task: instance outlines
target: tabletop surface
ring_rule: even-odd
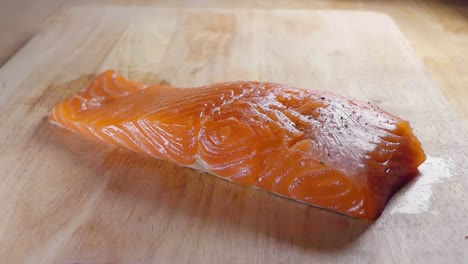
[[[409,42],[416,54],[423,63],[430,76],[455,112],[465,128],[468,128],[468,105],[465,101],[468,97],[468,68],[465,64],[468,60],[468,1],[462,1],[370,1],[337,1],[301,0],[280,1],[276,0],[241,0],[237,1],[215,0],[135,0],[131,1],[121,0],[84,0],[80,1],[72,0],[43,0],[39,1],[25,0],[10,1],[6,0],[0,0],[0,28],[3,36],[0,42],[0,66],[4,64],[38,32],[46,19],[50,17],[58,10],[72,6],[97,4],[104,5],[173,7],[213,7],[246,9],[253,8],[286,8],[307,10],[318,9],[361,10],[382,12],[392,17]]]
[[[460,123],[437,89],[394,21],[381,13],[369,12],[256,8],[252,9],[226,8],[184,8],[90,5],[63,10],[48,18],[42,30],[0,69],[1,96],[0,101],[0,253],[3,263],[309,263],[437,263],[465,263],[468,258],[467,175],[468,140]],[[82,88],[93,74],[112,67],[131,79],[154,83],[164,82],[183,87],[223,81],[246,80],[272,81],[298,87],[321,89],[370,102],[410,121],[429,158],[420,167],[420,175],[394,197],[376,222],[365,222],[322,210],[250,188],[246,188],[194,170],[90,141],[52,126],[44,117],[57,102]]]

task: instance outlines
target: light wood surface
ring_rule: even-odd
[[[0,254],[2,263],[309,263],[313,262],[338,263],[465,263],[468,258],[467,154],[468,141],[459,122],[429,78],[423,67],[392,20],[385,15],[369,12],[193,9],[116,7],[84,7],[64,11],[49,19],[44,30],[37,35],[0,69],[3,96],[0,100],[1,139],[0,224]],[[43,118],[55,103],[80,89],[96,72],[113,67],[128,77],[153,83],[167,82],[177,86],[191,86],[230,80],[258,80],[278,82],[301,87],[322,89],[373,102],[385,109],[410,120],[429,157],[421,169],[421,175],[395,197],[375,224],[364,222],[227,182],[213,176],[90,141],[52,126]]]
[[[43,0],[39,1],[25,0],[0,0],[0,27],[2,34],[0,42],[0,65],[2,65],[38,33],[46,19],[54,14],[57,10],[72,6],[101,4],[99,5],[150,6],[168,7],[237,8],[241,9],[258,8],[272,9],[277,8],[287,8],[307,10],[316,9],[361,10],[384,12],[393,18],[408,40],[418,57],[422,61],[430,75],[465,127],[468,128],[468,105],[466,101],[468,97],[468,68],[465,63],[468,59],[468,2],[463,0],[457,1],[437,0],[416,0],[412,1],[402,0],[379,0],[375,1],[363,0],[348,1],[336,0],[325,1],[321,0],[229,0]]]

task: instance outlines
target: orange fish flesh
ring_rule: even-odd
[[[358,218],[375,219],[381,214],[386,204],[394,192],[417,175],[417,169],[426,157],[408,122],[365,102],[345,98],[328,92],[294,88],[279,84],[260,82],[236,82],[222,83],[196,88],[177,88],[161,85],[149,86],[142,83],[129,81],[111,69],[97,76],[84,90],[56,105],[49,115],[50,121],[79,134],[161,159],[201,170],[243,185],[251,186],[295,200]]]

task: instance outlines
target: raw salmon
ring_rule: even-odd
[[[366,102],[348,99],[328,92],[294,88],[279,84],[259,82],[229,82],[194,88],[176,88],[162,85],[148,86],[142,83],[130,81],[110,69],[98,76],[84,90],[56,105],[48,116],[52,122],[82,135],[185,166],[192,167],[247,186],[251,186],[299,201],[359,218],[375,219],[380,215],[392,194],[417,174],[417,168],[425,159],[425,155],[408,122],[384,111]]]

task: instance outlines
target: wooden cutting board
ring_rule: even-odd
[[[14,56],[0,71],[1,146],[0,153],[0,263],[355,263],[467,263],[468,255],[467,137],[459,124],[393,21],[382,14],[366,12],[263,10],[241,11],[88,6],[61,12],[50,20],[43,31]],[[113,68],[130,78],[152,83],[165,82],[177,86],[192,86],[232,80],[254,80],[278,82],[294,86],[326,90],[372,102],[391,112],[410,120],[428,155],[428,159],[421,167],[421,175],[393,198],[381,217],[374,223],[364,222],[295,202],[264,192],[240,186],[200,172],[93,142],[51,126],[44,117],[56,102],[81,89],[93,75],[107,68]]]

